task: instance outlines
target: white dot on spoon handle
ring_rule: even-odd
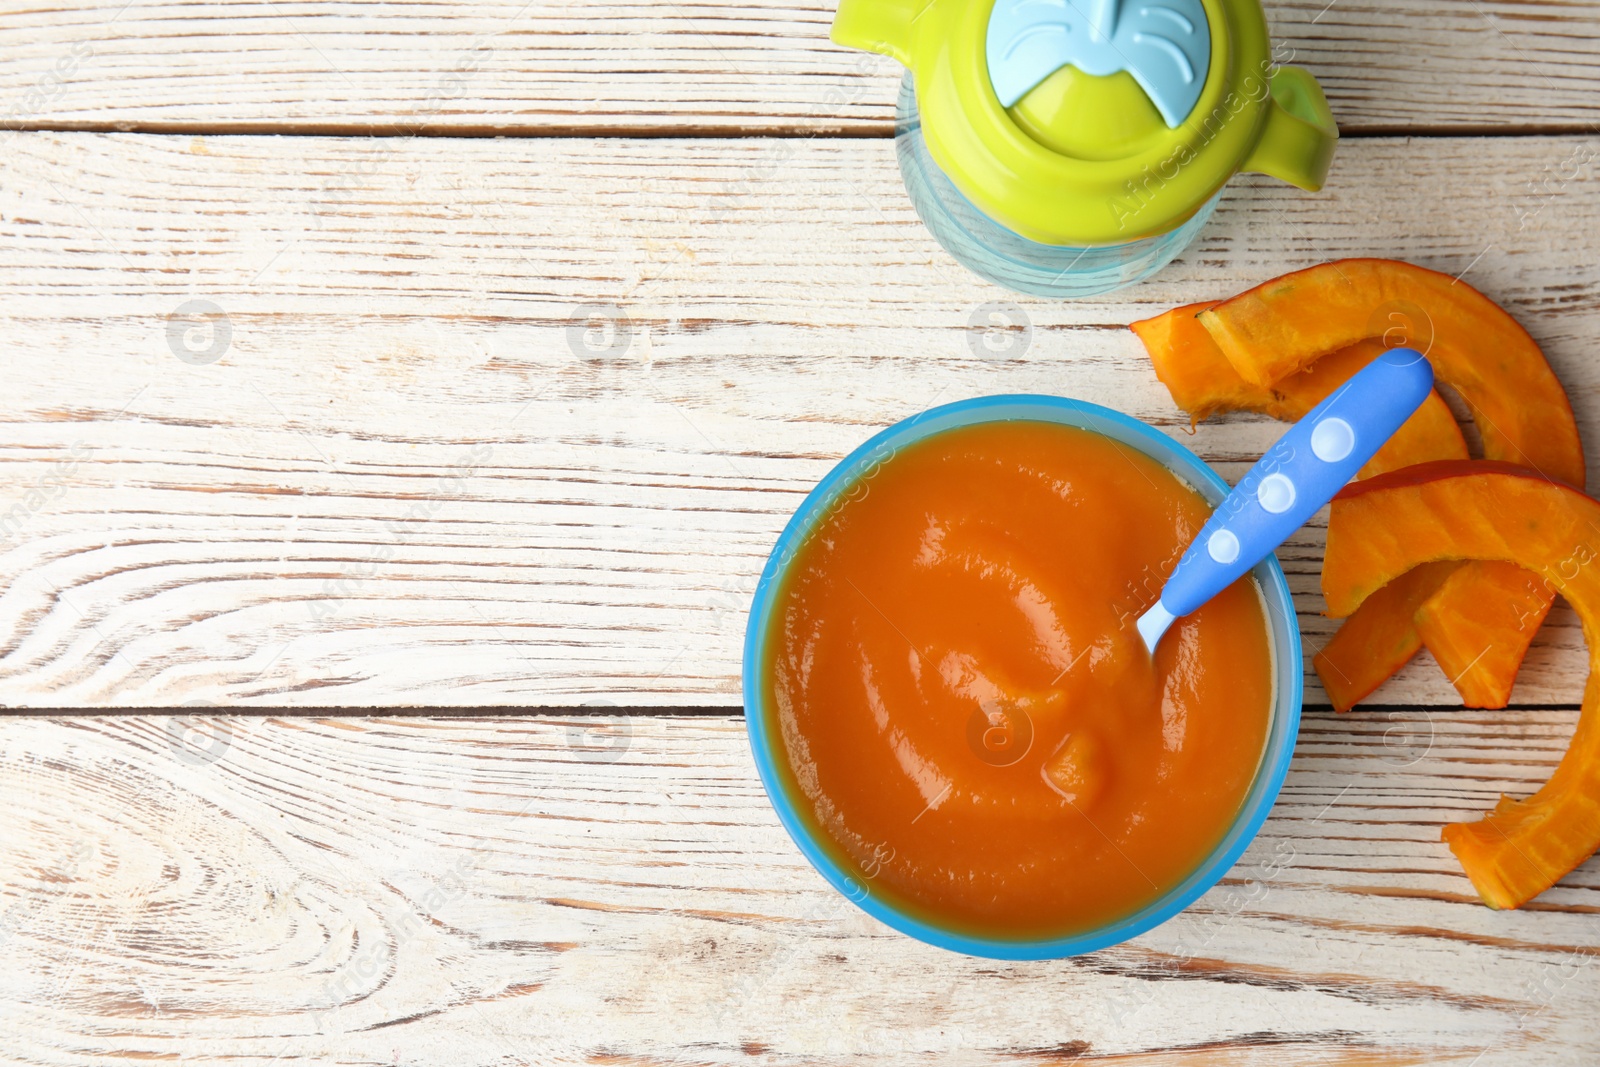
[[[1355,445],[1355,434],[1348,422],[1341,418],[1334,416],[1321,420],[1313,429],[1311,437],[1311,447],[1314,455],[1323,462],[1332,463],[1342,460],[1350,454]]]
[[[1297,490],[1292,480],[1283,473],[1273,473],[1262,479],[1257,490],[1257,499],[1263,509],[1272,514],[1280,514],[1288,510],[1294,503],[1297,496]]]
[[[1225,529],[1215,531],[1209,537],[1207,543],[1207,550],[1213,560],[1220,564],[1230,564],[1238,558],[1241,546],[1238,538],[1232,531]]]

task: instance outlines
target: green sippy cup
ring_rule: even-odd
[[[1103,294],[1144,279],[1173,259],[1205,225],[1227,181],[1239,170],[1264,173],[1313,192],[1322,187],[1339,134],[1316,79],[1301,68],[1276,65],[1258,0],[842,0],[830,36],[839,44],[889,55],[907,66],[897,113],[896,148],[907,191],[924,222],[953,257],[983,277],[1017,291],[1052,298]]]

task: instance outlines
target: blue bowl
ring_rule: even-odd
[[[1303,669],[1301,644],[1290,591],[1275,557],[1270,556],[1251,571],[1266,602],[1273,657],[1275,697],[1265,746],[1252,785],[1230,829],[1204,861],[1175,887],[1132,914],[1095,929],[1049,939],[994,939],[936,925],[912,914],[843,867],[795,786],[782,748],[766,670],[776,599],[795,555],[807,537],[862,479],[905,446],[942,432],[985,423],[1011,421],[1049,422],[1093,431],[1137,449],[1169,468],[1216,507],[1230,491],[1226,482],[1187,448],[1138,420],[1094,404],[1052,396],[1006,395],[973,399],[931,409],[880,432],[841,461],[804,500],[777,541],[758,584],[747,625],[743,669],[743,690],[748,734],[761,779],[781,822],[802,852],[832,886],[871,915],[900,932],[936,946],[976,956],[1013,960],[1060,958],[1101,949],[1137,936],[1177,914],[1211,888],[1234,864],[1258,832],[1279,793],[1294,748],[1300,719]]]

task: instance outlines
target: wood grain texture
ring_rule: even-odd
[[[1600,989],[1600,864],[1589,862],[1524,911],[1497,913],[1480,904],[1438,836],[1442,823],[1483,813],[1502,790],[1525,795],[1550,772],[1574,725],[1573,712],[1309,715],[1284,792],[1261,836],[1223,883],[1177,919],[1123,946],[1070,960],[1014,965],[944,953],[889,932],[827,888],[785,836],[760,789],[739,718],[274,719],[134,717],[0,720],[0,774],[8,816],[0,825],[1,1058],[13,1064],[107,1064],[190,1058],[261,1064],[832,1064],[1134,1062],[1142,1064],[1590,1064],[1600,1055],[1592,1008]]]
[[[0,18],[0,125],[10,128],[233,132],[445,131],[487,133],[569,132],[888,133],[899,67],[828,43],[834,0],[704,0],[691,4],[604,3],[593,0],[482,0],[444,5],[428,2],[73,0],[43,7],[12,3]],[[1447,6],[1415,0],[1283,0],[1266,5],[1270,25],[1284,52],[1319,76],[1345,130],[1592,129],[1600,117],[1600,7],[1592,0],[1479,0]]]
[[[1115,406],[1182,436],[1187,430],[1124,324],[1182,302],[1225,296],[1281,272],[1343,254],[1394,254],[1465,277],[1510,308],[1547,350],[1593,447],[1600,418],[1600,289],[1583,268],[1600,260],[1600,191],[1586,157],[1574,179],[1530,199],[1526,176],[1584,153],[1583,138],[1365,140],[1348,145],[1323,196],[1242,179],[1194,247],[1154,281],[1099,302],[1016,301],[1032,332],[985,333],[991,310],[1011,297],[958,268],[920,226],[901,188],[890,142],[867,140],[416,140],[24,134],[0,162],[0,298],[10,314],[0,408],[0,692],[11,707],[173,706],[192,701],[265,706],[738,704],[743,612],[774,537],[815,480],[876,429],[933,404],[998,392],[1057,392]],[[1515,701],[1576,706],[1586,668],[1575,617],[1560,607],[1533,647]],[[1210,422],[1185,441],[1234,478],[1281,432],[1255,417]],[[1311,649],[1331,631],[1317,589],[1322,528],[1314,523],[1281,552]],[[1454,704],[1456,697],[1431,663],[1419,660],[1376,697],[1390,703]],[[625,328],[592,326],[588,305],[611,306]]]

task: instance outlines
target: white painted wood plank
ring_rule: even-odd
[[[71,0],[54,5],[9,4],[0,19],[0,124],[7,128],[326,132],[423,129],[484,132],[701,130],[728,132],[885,132],[892,114],[898,67],[836,47],[826,41],[834,0],[705,0],[692,4],[607,3],[596,0],[471,0],[461,3],[300,0]],[[1415,0],[1280,0],[1267,4],[1269,22],[1282,50],[1321,78],[1346,130],[1592,126],[1600,115],[1600,9],[1593,0],[1501,0],[1445,5]]]
[[[10,313],[0,407],[0,700],[31,707],[172,706],[195,700],[262,706],[569,705],[600,697],[630,705],[737,705],[743,612],[770,545],[805,492],[844,454],[880,427],[932,404],[998,392],[1056,392],[1112,405],[1183,435],[1186,428],[1124,324],[1182,302],[1224,296],[1286,271],[1339,255],[1395,255],[1465,276],[1512,310],[1546,348],[1593,446],[1600,417],[1598,286],[1586,271],[1600,259],[1600,191],[1586,162],[1575,180],[1530,198],[1527,176],[1585,149],[1582,137],[1352,141],[1321,197],[1250,179],[1237,183],[1197,245],[1157,280],[1107,300],[1061,304],[1018,299],[1034,330],[1026,352],[992,353],[970,323],[1006,294],[958,268],[919,225],[899,183],[891,142],[871,140],[417,140],[20,134],[0,163],[0,298]],[[1515,700],[1576,705],[1586,667],[1574,618],[1560,608],[1534,648]],[[1206,425],[1188,443],[1234,478],[1281,432],[1269,421],[1239,418]],[[1315,524],[1282,552],[1311,647],[1330,631],[1317,590],[1321,531]],[[1378,696],[1393,703],[1454,704],[1456,697],[1431,663],[1417,662]],[[571,318],[588,304],[619,307],[633,332],[614,353]]]
[[[1174,921],[1127,945],[1073,960],[1009,965],[943,953],[890,932],[832,893],[788,841],[765,801],[737,718],[454,719],[1,719],[0,924],[0,1058],[15,1064],[116,1063],[195,1056],[246,1063],[569,1064],[845,1064],[1071,1062],[1080,1057],[1171,1064],[1589,1064],[1600,1054],[1591,1007],[1600,991],[1600,865],[1592,860],[1523,911],[1499,913],[1480,905],[1438,835],[1442,823],[1483,813],[1502,790],[1525,795],[1550,772],[1574,725],[1573,712],[1527,712],[1309,716],[1282,798],[1259,839],[1223,884]]]

